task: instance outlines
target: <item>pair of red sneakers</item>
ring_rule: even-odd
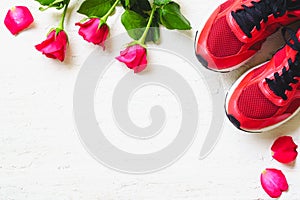
[[[229,119],[237,128],[250,132],[260,132],[270,130],[280,125],[288,120],[300,110],[300,28],[295,32],[290,29],[282,28],[282,34],[286,42],[285,46],[278,50],[271,60],[249,70],[236,81],[227,94],[225,106],[226,112]],[[300,0],[228,0],[217,8],[206,23],[196,42],[196,55],[199,61],[207,68],[215,71],[224,72],[230,71],[237,68],[245,63],[254,56],[261,47],[266,38],[283,26],[300,21]],[[289,39],[286,38],[286,31],[289,35]]]

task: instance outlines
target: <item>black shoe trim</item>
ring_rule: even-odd
[[[241,129],[240,126],[240,122],[233,116],[229,114],[227,114],[228,119],[232,122],[233,125],[239,129]]]
[[[207,68],[208,66],[208,62],[201,56],[197,54],[196,55],[196,56],[198,60],[203,66]]]

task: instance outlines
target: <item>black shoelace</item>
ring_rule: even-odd
[[[293,49],[298,52],[296,55],[294,63],[290,57],[288,60],[289,69],[288,70],[285,66],[282,70],[282,74],[280,76],[278,72],[274,73],[274,78],[273,80],[266,78],[266,81],[269,87],[276,95],[280,97],[284,100],[288,99],[286,93],[285,95],[285,90],[292,91],[293,88],[289,85],[291,84],[295,84],[299,82],[296,78],[296,77],[300,77],[300,42],[297,37],[295,32],[291,29],[283,28],[282,30],[282,34],[285,40],[286,44],[290,46]],[[285,36],[286,30],[290,34],[292,43],[285,37]]]
[[[249,7],[244,5],[242,5],[243,9],[237,10],[236,12],[232,11],[231,14],[247,37],[251,38],[252,36],[251,32],[255,26],[257,30],[261,30],[261,21],[262,19],[265,24],[267,22],[269,14],[270,15],[274,15],[275,18],[281,17],[285,14],[287,10],[293,10],[300,9],[300,0],[262,0],[258,2],[251,1],[253,2],[251,2],[253,6]]]

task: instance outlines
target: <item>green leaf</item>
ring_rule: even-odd
[[[159,41],[160,37],[160,32],[158,19],[159,18],[155,17],[157,15],[154,15],[153,21],[151,25],[151,27],[147,35],[146,41],[148,42],[150,41],[154,41],[152,42],[157,43]]]
[[[121,3],[124,8],[124,9],[128,9],[131,10],[131,8],[135,5],[136,5],[138,0],[121,0]]]
[[[139,14],[145,18],[149,17],[148,12],[151,11],[151,5],[148,0],[121,0],[122,6],[123,4],[124,9],[129,10],[131,10]]]
[[[129,7],[130,5],[130,0],[125,0],[125,7]]]
[[[147,20],[142,16],[139,14],[135,12],[130,10],[126,10],[122,15],[121,17],[121,21],[123,25],[127,31],[130,37],[134,39],[135,40],[139,40],[142,35],[147,24]]]
[[[171,29],[185,30],[189,30],[191,29],[190,22],[182,15],[180,11],[180,7],[177,3],[173,2],[170,3],[165,5],[160,8],[159,9],[160,22],[167,28],[173,30]]]
[[[40,4],[44,6],[48,6],[54,2],[56,0],[34,0],[36,1],[40,3]]]
[[[101,18],[102,17],[109,11],[112,6],[114,2],[113,0],[85,0],[81,5],[78,11],[77,12],[85,15],[88,17],[97,17]]]
[[[138,0],[137,3],[137,8],[138,6],[141,10],[146,11],[150,11],[151,9],[151,5],[148,0]]]
[[[126,9],[133,10],[134,8],[138,8],[139,10],[146,11],[150,11],[151,9],[151,5],[148,0],[121,0],[121,2],[124,8]]]
[[[68,3],[67,0],[35,0],[40,3],[43,7],[40,7],[39,10],[44,11],[48,9],[48,8],[52,8],[61,9]]]
[[[154,4],[159,6],[164,5],[165,5],[171,2],[171,0],[154,0]]]

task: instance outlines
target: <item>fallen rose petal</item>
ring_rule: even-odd
[[[273,198],[277,198],[280,197],[283,191],[287,191],[288,189],[288,184],[285,175],[280,170],[268,168],[263,171],[260,178],[262,187],[269,196]]]
[[[32,15],[28,8],[24,6],[18,6],[11,8],[7,13],[4,22],[4,23],[10,32],[14,35],[18,34],[21,31],[29,27],[31,23],[33,23],[34,20]]]
[[[293,162],[296,158],[298,154],[298,153],[296,150],[298,146],[295,144],[291,136],[283,136],[276,139],[271,148],[272,152],[272,157],[278,161],[282,163],[288,163]]]

